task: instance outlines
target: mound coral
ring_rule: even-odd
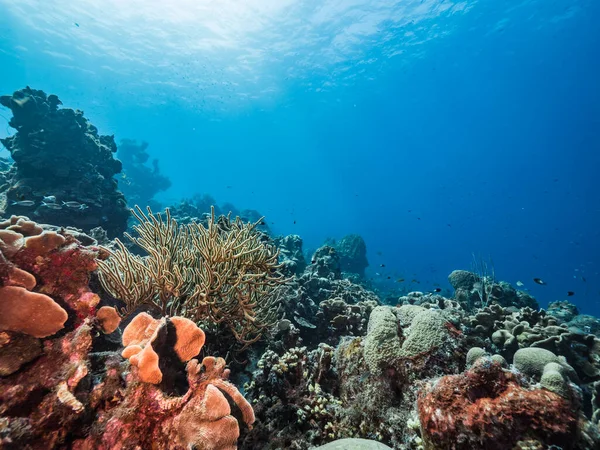
[[[133,213],[140,223],[134,227],[139,237],[126,236],[147,253],[147,257],[135,256],[117,239],[118,250],[114,251],[106,261],[99,261],[99,272],[102,285],[109,293],[125,302],[124,314],[130,314],[139,306],[145,304],[152,306],[163,315],[179,315],[197,322],[226,323],[238,341],[246,346],[258,340],[266,328],[274,323],[276,307],[272,293],[275,287],[287,281],[278,271],[278,251],[263,240],[261,234],[254,229],[260,223],[245,224],[238,217],[234,222],[225,217],[220,222],[215,221],[214,208],[207,226],[196,223],[178,225],[167,209],[165,221],[160,213],[155,215],[149,208],[146,216],[138,207]]]

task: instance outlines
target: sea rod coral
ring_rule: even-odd
[[[246,345],[256,342],[265,330],[274,323],[277,309],[272,293],[275,287],[288,281],[279,271],[278,250],[264,241],[262,234],[254,229],[259,223],[244,223],[238,218],[230,220],[229,216],[215,220],[214,208],[207,226],[195,222],[179,225],[171,216],[167,208],[165,218],[160,214],[153,214],[149,207],[147,215],[137,206],[132,212],[140,223],[134,227],[138,237],[126,234],[127,238],[145,251],[147,256],[141,257],[131,253],[122,242],[117,240],[117,248],[106,261],[99,261],[99,274],[103,287],[115,297],[125,302],[124,314],[130,314],[141,305],[149,305],[163,315],[179,315],[201,323],[224,323],[229,327],[238,341]]]

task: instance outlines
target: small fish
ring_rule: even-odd
[[[376,276],[380,276],[381,274],[378,272],[375,273]]]
[[[583,282],[586,282],[586,278],[582,276],[581,279]]]
[[[434,292],[441,292],[442,289],[440,288],[436,288],[435,287]]]
[[[398,278],[396,281],[396,282],[401,283],[405,281],[405,279],[403,278]]]
[[[62,205],[73,209],[79,209],[82,205],[81,203],[74,201],[64,202],[63,200]]]
[[[517,281],[516,284],[519,288],[520,287],[524,286],[524,283],[520,281]]]
[[[547,285],[547,283],[546,282],[539,278],[534,278],[533,281],[538,284],[541,285]]]
[[[388,276],[387,278],[388,280],[391,279],[391,276]]]
[[[43,198],[43,202],[48,203],[55,203],[56,201],[56,197],[53,195],[49,195],[51,196],[44,196]]]
[[[567,294],[567,296],[571,296],[575,295],[575,292],[571,291],[568,291]]]
[[[23,200],[19,201],[12,201],[11,205],[15,206],[30,207],[35,205],[35,202],[31,200]]]
[[[421,282],[416,279],[412,279],[411,282],[414,283],[421,284],[419,283]]]
[[[50,203],[42,202],[41,205],[42,207],[46,207],[46,208],[58,210],[62,209],[62,206],[56,203]]]
[[[79,23],[75,22],[74,21],[74,25],[77,27],[80,27]]]
[[[296,220],[295,221],[294,219],[293,224],[296,224]]]
[[[384,268],[385,266],[385,264],[380,264],[380,267]]]
[[[82,204],[76,209],[83,210],[90,208],[87,206],[89,205],[84,204]]]

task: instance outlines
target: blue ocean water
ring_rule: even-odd
[[[600,3],[594,0],[564,1],[334,1],[138,1],[0,1],[0,95],[28,86],[58,95],[66,107],[82,109],[102,133],[150,142],[148,150],[174,185],[159,197],[166,205],[200,192],[212,195],[219,202],[260,210],[276,233],[301,235],[307,248],[316,248],[326,239],[356,232],[366,239],[372,282],[396,288],[396,278],[420,281],[404,288],[430,291],[436,282],[446,287],[450,270],[470,267],[473,253],[493,260],[497,278],[514,283],[520,279],[542,305],[565,298],[569,290],[582,312],[600,314],[600,82]],[[0,138],[14,132],[6,125],[11,112],[1,110]],[[547,281],[544,287],[533,283],[534,276]]]

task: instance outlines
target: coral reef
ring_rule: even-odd
[[[17,371],[21,365],[31,361],[40,354],[40,338],[48,337],[63,329],[68,319],[68,312],[72,313],[71,324],[80,325],[85,318],[94,313],[100,298],[88,288],[90,274],[97,268],[96,261],[99,249],[92,247],[84,247],[69,233],[46,230],[26,217],[13,216],[0,224],[0,329],[3,338],[0,347],[0,373],[5,376]]]
[[[513,288],[509,283],[502,281],[498,282],[491,276],[481,276],[475,273],[463,270],[455,270],[448,276],[448,280],[455,290],[455,300],[459,302],[466,310],[471,310],[478,307],[485,307],[493,304],[497,304],[504,307],[513,306],[518,308],[527,307],[537,309],[539,306],[536,300],[526,292]]]
[[[305,270],[276,291],[283,313],[299,332],[300,337],[307,343],[317,344],[321,342],[336,345],[342,335],[364,335],[371,310],[379,304],[379,299],[374,293],[348,279],[342,277],[337,253],[334,248],[326,245],[316,250]]]
[[[89,289],[97,258],[108,256],[97,246],[85,246],[66,230],[53,231],[26,218],[15,216],[0,225],[0,328],[0,448],[89,449],[127,448],[186,449],[191,447],[213,449],[235,449],[241,425],[248,428],[255,422],[252,407],[228,379],[229,373],[222,358],[205,356],[200,364],[194,357],[200,353],[205,334],[192,321],[179,317],[155,319],[147,314],[137,315],[123,331],[123,348],[118,344],[120,319],[114,308],[107,305],[100,306],[101,298]],[[143,372],[150,365],[144,355],[154,356],[161,379],[147,380]],[[120,348],[130,363],[119,355]]]
[[[99,135],[97,128],[85,118],[82,111],[58,107],[62,104],[56,95],[47,95],[42,91],[27,87],[9,96],[0,96],[0,104],[11,109],[13,116],[8,124],[17,130],[16,135],[0,140],[9,151],[14,162],[7,176],[6,203],[2,215],[17,215],[26,214],[44,222],[77,227],[86,230],[101,226],[112,236],[120,235],[126,228],[127,219],[129,215],[123,194],[117,190],[117,182],[112,177],[121,171],[121,163],[112,156],[117,149],[113,136]]]
[[[586,448],[584,443],[578,442],[578,404],[575,398],[565,398],[547,390],[528,386],[519,376],[502,368],[500,364],[483,356],[475,362],[472,368],[459,375],[449,375],[429,384],[419,393],[418,409],[425,448],[484,449],[532,448],[522,446],[525,441],[531,447],[535,442],[536,448],[547,448],[554,445],[563,448]]]
[[[85,450],[122,448],[185,449],[240,449],[385,448],[404,450],[561,448],[575,450],[600,449],[600,341],[592,332],[597,323],[567,302],[553,303],[547,312],[525,305],[534,303],[505,283],[489,280],[479,287],[480,275],[463,271],[450,275],[457,292],[452,299],[438,293],[410,292],[397,299],[398,305],[382,305],[378,297],[342,270],[339,251],[328,245],[318,248],[307,265],[302,256],[302,242],[298,235],[272,239],[252,224],[213,215],[201,223],[178,224],[172,217],[138,211],[137,236],[129,238],[147,253],[142,257],[119,241],[104,248],[81,231],[41,225],[18,215],[0,223],[0,449],[32,448]],[[276,314],[262,316],[261,306]],[[268,339],[254,340],[253,332]],[[244,382],[244,394],[235,388]],[[99,229],[93,235],[105,240]]]
[[[80,450],[126,448],[161,448],[178,449],[201,448],[213,450],[235,449],[239,433],[238,421],[233,415],[227,397],[231,399],[245,425],[251,427],[255,420],[252,407],[232,384],[227,381],[229,373],[222,358],[205,357],[201,363],[192,358],[200,352],[204,342],[204,333],[196,325],[184,318],[175,317],[156,320],[147,315],[138,315],[123,332],[124,356],[130,359],[132,372],[126,377],[126,388],[120,392],[123,400],[114,406],[104,400],[114,395],[114,379],[109,378],[95,387],[92,393],[91,406],[98,408],[98,417],[86,439],[75,442],[73,448]],[[181,363],[190,360],[185,369],[187,389],[179,395],[164,391],[177,382],[177,378],[170,378],[171,384],[165,384],[159,366],[159,359],[169,359],[169,350]],[[164,370],[172,368],[172,354],[171,363],[163,365]],[[140,342],[144,342],[144,350],[139,350]],[[151,356],[143,355],[149,348]],[[156,372],[161,376],[153,378]],[[138,346],[137,353],[133,351]]]
[[[117,154],[123,166],[123,174],[119,182],[120,188],[127,200],[129,206],[140,205],[148,206],[154,209],[159,209],[160,206],[154,198],[157,193],[167,190],[171,185],[171,181],[165,176],[160,173],[157,159],[152,159],[152,167],[148,166],[149,155],[146,150],[149,145],[146,141],[138,144],[135,140],[127,139],[123,139],[119,142]]]
[[[364,240],[360,235],[352,234],[343,237],[338,241],[333,240],[327,243],[334,248],[339,256],[340,260],[340,267],[342,271],[358,275],[359,277],[364,278],[365,274],[365,270],[369,265],[366,254],[367,254],[367,248]]]
[[[249,209],[240,210],[230,203],[225,203],[219,206],[214,198],[207,194],[195,194],[190,198],[182,200],[179,204],[168,206],[171,212],[171,216],[180,224],[188,224],[193,222],[207,224],[210,219],[212,210],[216,216],[227,216],[238,217],[245,222],[257,222],[256,229],[271,235],[268,224],[262,219],[263,217],[258,211]]]
[[[234,221],[222,216],[220,222],[215,222],[214,209],[207,227],[196,223],[180,225],[171,217],[167,208],[165,220],[161,214],[154,215],[149,208],[147,217],[139,208],[133,212],[140,223],[133,228],[140,237],[127,236],[131,242],[136,244],[149,255],[143,258],[133,254],[117,239],[118,250],[109,251],[110,256],[107,260],[99,262],[99,275],[103,286],[111,295],[125,302],[124,314],[130,314],[143,305],[148,305],[163,315],[181,315],[206,325],[223,323],[227,325],[237,340],[245,346],[257,341],[266,329],[275,322],[276,310],[276,297],[271,295],[275,287],[284,283],[288,280],[278,272],[278,250],[262,240],[262,234],[255,230],[256,224],[245,224],[238,218]]]
[[[307,264],[304,258],[302,246],[303,242],[299,235],[289,235],[284,237],[274,238],[274,244],[280,249],[280,262],[282,266],[281,271],[287,275],[301,275],[305,269]]]

